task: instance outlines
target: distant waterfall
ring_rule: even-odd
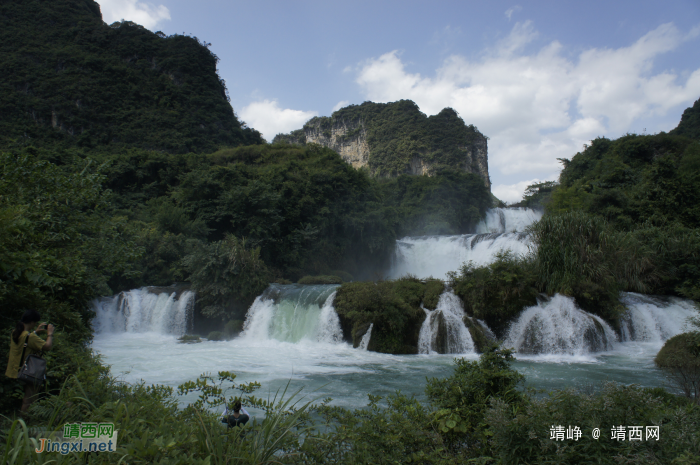
[[[673,336],[689,330],[687,323],[689,317],[698,316],[698,312],[692,301],[675,298],[664,298],[633,293],[622,293],[621,301],[627,309],[621,323],[621,337],[623,341],[638,341],[662,343]]]
[[[594,352],[604,351],[612,349],[617,340],[617,336],[613,329],[601,318],[579,309],[572,298],[557,294],[547,301],[525,309],[516,320],[512,322],[507,332],[504,347],[514,347],[520,354],[556,354],[579,355]]]
[[[476,227],[477,234],[441,236],[406,237],[397,241],[393,265],[390,274],[393,279],[409,274],[422,278],[432,277],[445,279],[448,271],[458,271],[465,262],[472,261],[479,266],[491,263],[498,252],[510,250],[516,254],[526,254],[530,243],[524,232],[527,227],[541,218],[542,214],[532,209],[518,208],[495,208],[487,211],[486,217]]]
[[[434,311],[425,309],[426,317],[420,330],[418,346],[419,353],[424,354],[437,353],[460,354],[474,352],[474,344],[470,333],[463,321],[465,314],[460,299],[451,291],[445,291],[440,296],[437,307]]]
[[[297,342],[304,340],[332,343],[342,342],[342,332],[338,316],[333,306],[337,285],[285,285],[271,284],[261,296],[257,297],[248,311],[241,337],[259,340],[275,339],[280,341]]]
[[[164,334],[185,335],[194,305],[194,292],[188,290],[180,293],[176,288],[145,288],[121,292],[116,296],[97,299],[92,303],[96,315],[92,323],[96,332],[144,332],[151,331]]]

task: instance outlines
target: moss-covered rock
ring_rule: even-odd
[[[357,347],[368,329],[370,324],[374,324],[368,350],[396,354],[414,354],[418,352],[418,341],[421,326],[426,316],[422,307],[427,299],[433,308],[437,305],[438,288],[442,291],[444,284],[438,280],[430,280],[425,283],[414,277],[407,277],[394,281],[345,283],[339,288],[334,303],[336,311],[339,315],[344,335],[347,341]]]
[[[496,338],[492,333],[488,332],[473,318],[466,316],[463,319],[465,325],[469,331],[475,346],[475,350],[479,353],[483,353],[490,344],[496,342]]]

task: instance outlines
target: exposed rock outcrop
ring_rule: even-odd
[[[467,126],[454,110],[446,108],[438,114],[429,117],[422,113],[413,101],[403,100],[398,102],[383,104],[366,102],[361,105],[351,105],[335,112],[329,117],[316,117],[308,121],[302,129],[276,136],[273,143],[318,144],[332,149],[355,168],[367,168],[373,176],[392,177],[402,174],[431,175],[446,167],[480,175],[489,189],[487,138],[472,125]]]

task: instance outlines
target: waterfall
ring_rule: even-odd
[[[151,331],[164,334],[185,335],[194,305],[194,292],[187,290],[182,292],[175,288],[150,288],[146,287],[122,292],[114,296],[97,299],[93,301],[93,308],[96,315],[92,322],[95,332],[146,332]]]
[[[698,312],[692,301],[672,297],[666,298],[630,293],[622,293],[621,300],[627,309],[621,320],[621,340],[626,341],[638,341],[662,343],[673,336],[689,330],[687,318],[698,316]]]
[[[368,347],[371,337],[371,335],[373,327],[373,323],[371,323],[368,329],[362,338],[359,345],[358,344],[358,349],[366,351]]]
[[[476,234],[498,233],[499,234],[511,232],[523,232],[527,227],[541,219],[543,214],[542,212],[526,208],[494,208],[487,211],[484,219],[477,225]]]
[[[421,327],[419,335],[418,349],[421,354],[439,353],[460,354],[474,352],[474,344],[470,333],[463,321],[465,314],[460,299],[449,289],[441,294],[436,308],[433,312],[424,308],[426,318]]]
[[[477,265],[485,265],[491,263],[498,252],[509,250],[516,254],[526,254],[529,250],[530,241],[524,231],[527,227],[541,218],[542,214],[532,209],[518,208],[499,208],[488,210],[485,218],[477,225],[476,234],[441,236],[406,237],[396,241],[396,246],[393,265],[389,275],[396,279],[409,273],[420,278],[435,277],[445,280],[449,271],[458,271],[465,262],[472,261]]]
[[[333,306],[337,285],[285,285],[271,284],[262,295],[257,297],[248,311],[242,332],[241,337],[257,340],[266,340],[273,339],[289,342],[298,342],[302,340],[308,340],[320,342],[337,343],[342,341],[342,333],[339,318]]]
[[[611,350],[617,340],[617,336],[612,328],[601,318],[579,309],[571,298],[556,294],[552,299],[525,309],[507,330],[504,346],[515,348],[519,354],[557,354],[580,355],[592,352]]]

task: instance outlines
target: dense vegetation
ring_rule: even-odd
[[[75,146],[94,149],[117,151],[131,146],[176,153],[213,151],[220,146],[263,143],[259,132],[244,126],[236,117],[228,101],[225,84],[216,74],[217,57],[195,37],[154,33],[134,23],[118,22],[109,26],[103,23],[98,4],[91,0],[4,1],[0,5],[0,74],[4,77],[0,83],[0,148],[14,142],[24,145],[51,147]]]
[[[417,152],[436,166],[433,177],[403,176],[384,182],[347,166],[334,151],[316,146],[265,145],[257,132],[241,125],[227,101],[224,84],[216,75],[216,58],[195,38],[154,34],[132,23],[102,24],[97,4],[89,0],[25,1],[0,4],[0,160],[0,329],[7,335],[25,308],[37,308],[58,327],[55,349],[47,355],[49,370],[46,390],[25,421],[0,419],[0,453],[3,463],[267,463],[467,463],[698,463],[700,410],[696,404],[663,391],[608,384],[597,395],[565,390],[540,398],[520,389],[522,377],[510,367],[511,352],[488,346],[478,362],[457,361],[452,377],[428,380],[426,405],[397,393],[386,400],[371,396],[368,408],[352,410],[291,400],[287,394],[267,402],[252,396],[259,384],[237,385],[231,372],[182,384],[178,393],[200,393],[200,400],[180,409],[172,388],[119,383],[90,351],[90,300],[130,287],[188,281],[198,292],[198,311],[224,324],[221,339],[240,332],[242,311],[270,280],[345,281],[335,301],[345,332],[356,346],[370,324],[375,324],[369,349],[393,353],[414,353],[424,308],[435,308],[444,283],[406,278],[391,282],[347,282],[376,276],[400,234],[467,233],[492,201],[480,177],[440,166],[453,166],[461,152],[455,148],[484,137],[448,109],[431,119],[416,113],[408,101],[393,105],[366,104],[346,109],[348,118],[379,118],[368,138],[381,156],[371,168],[381,175],[405,173],[408,157]],[[547,216],[530,231],[538,251],[525,259],[504,254],[488,267],[465,266],[450,283],[471,315],[485,318],[497,331],[539,292],[572,294],[581,306],[614,322],[618,315],[617,292],[631,290],[700,298],[700,245],[698,204],[700,167],[696,103],[673,134],[600,139],[565,164],[559,184],[534,185],[524,200],[548,208]],[[35,454],[34,435],[84,420],[113,421],[120,432],[117,454]],[[231,402],[231,387],[264,413],[264,421],[248,425],[246,434],[225,430],[208,408]],[[662,426],[662,441],[613,441],[606,429],[615,424]],[[4,376],[0,382],[0,412],[11,417],[23,393]],[[550,438],[551,424],[582,426],[582,440],[558,443]],[[685,368],[696,353],[697,335],[681,337]],[[678,370],[678,356],[661,355],[656,361],[667,370]],[[604,428],[600,441],[589,439],[592,427]],[[2,344],[0,359],[7,360],[7,344]]]
[[[95,296],[112,294],[107,284],[112,275],[131,276],[135,273],[135,262],[142,251],[126,232],[126,218],[108,215],[111,194],[102,187],[104,179],[90,163],[82,163],[65,170],[47,162],[34,160],[32,152],[21,154],[0,153],[0,304],[3,310],[0,322],[0,333],[9,334],[25,308],[38,308],[46,320],[55,323],[58,327],[56,355],[49,353],[49,389],[55,389],[82,364],[81,358],[90,356],[84,345],[92,336],[89,321],[93,314],[89,303]],[[20,394],[18,385],[3,376],[0,382],[0,411],[9,412]],[[8,343],[0,345],[0,360],[7,360]]]
[[[317,127],[329,138],[332,128],[337,125],[343,126],[349,124],[357,125],[356,132],[365,131],[370,153],[369,162],[369,170],[374,175],[382,177],[390,177],[410,172],[414,157],[418,157],[433,170],[445,167],[479,173],[488,177],[477,164],[466,166],[465,159],[467,151],[486,150],[486,138],[472,125],[467,126],[454,109],[446,108],[436,115],[428,116],[421,112],[417,104],[409,100],[402,100],[392,103],[382,103],[366,102],[360,105],[350,105],[337,111],[330,117],[315,117],[305,124],[304,129],[295,131],[288,135],[277,135],[275,142],[306,143],[305,130]],[[344,138],[350,139],[358,135],[352,132],[345,134]]]
[[[26,427],[22,420],[16,420],[10,429],[6,421],[0,435],[0,453],[7,464],[41,464],[53,459],[60,464],[95,463],[234,464],[286,463],[291,464],[410,463],[444,465],[461,463],[544,464],[614,463],[641,464],[695,464],[700,446],[700,406],[662,390],[606,383],[596,395],[568,389],[538,397],[518,389],[523,377],[510,366],[512,352],[491,347],[475,362],[456,360],[454,373],[445,379],[429,379],[425,390],[429,401],[426,405],[398,393],[387,398],[369,395],[369,406],[352,410],[328,405],[328,399],[316,404],[310,399],[284,391],[266,400],[255,397],[258,383],[237,384],[233,373],[221,372],[217,376],[205,375],[178,387],[178,394],[195,393],[200,397],[184,409],[178,408],[174,389],[161,386],[130,385],[121,384],[96,365],[85,364],[84,369],[65,384],[60,395],[49,397],[32,407],[33,419],[53,431],[66,424],[90,419],[97,422],[113,422],[120,435],[116,453],[34,453],[36,432]],[[236,396],[263,412],[242,429],[227,430],[208,408],[231,403]],[[611,428],[618,425],[660,426],[660,440],[612,440]],[[552,427],[580,427],[580,439],[553,440]],[[593,427],[602,429],[598,440],[591,437]]]
[[[439,295],[443,292],[444,284],[438,280],[429,280],[424,283],[415,278],[407,277],[394,281],[360,282],[345,284],[340,287],[334,301],[334,306],[340,318],[342,329],[347,338],[356,348],[372,323],[373,325],[372,337],[369,342],[368,350],[387,353],[402,354],[417,353],[420,327],[426,315],[421,306],[433,310],[437,307]]]

